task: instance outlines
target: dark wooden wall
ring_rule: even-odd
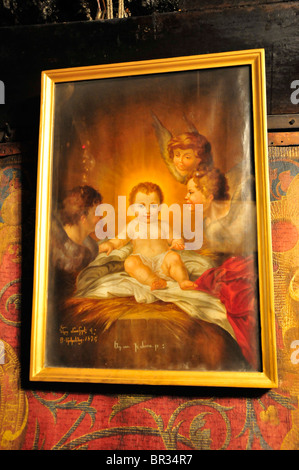
[[[5,17],[2,1],[2,17],[0,31],[0,78],[5,84],[5,105],[0,105],[0,129],[6,121],[17,130],[21,140],[37,133],[39,113],[40,73],[45,69],[138,60],[256,48],[264,48],[266,52],[267,72],[267,98],[268,114],[283,114],[298,113],[299,105],[294,105],[290,99],[292,81],[299,79],[299,2],[294,1],[222,0],[170,0],[164,4],[156,2],[159,7],[155,8],[155,2],[147,0],[142,1],[132,0],[130,5],[141,6],[134,11],[143,13],[143,17],[133,14],[129,18],[100,21],[74,21],[64,22],[68,16],[66,12],[60,17],[49,18],[47,22],[35,13],[25,15],[22,22],[22,8],[17,12],[6,8]],[[69,14],[70,19],[79,17]]]

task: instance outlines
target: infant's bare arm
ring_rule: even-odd
[[[99,253],[101,253],[106,252],[108,256],[113,250],[122,248],[124,246],[128,243],[129,243],[130,239],[127,238],[123,239],[119,239],[117,236],[116,238],[108,240],[107,242],[104,242],[99,245]]]
[[[177,239],[175,239],[171,240],[170,247],[170,249],[177,250],[184,250],[185,248],[184,240],[181,238]]]

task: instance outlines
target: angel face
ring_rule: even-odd
[[[196,185],[193,179],[192,178],[188,181],[187,185],[187,189],[188,191],[186,196],[185,197],[186,202],[190,205],[190,210],[194,210],[195,203],[196,204],[202,204],[203,206],[203,213],[205,213],[210,206],[213,199],[213,195],[206,196]]]
[[[192,172],[198,165],[201,161],[201,159],[197,157],[197,155],[193,148],[186,149],[176,148],[173,152],[173,161],[176,168],[181,175],[186,175]]]

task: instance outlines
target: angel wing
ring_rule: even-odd
[[[188,119],[186,115],[183,115],[183,119],[184,119],[187,125],[189,132],[193,132],[199,134],[199,131],[198,130],[193,123],[193,122]]]
[[[256,206],[252,197],[253,193],[253,188],[254,178],[250,175],[236,187],[230,202],[230,207],[228,213],[219,219],[215,218],[209,225],[204,224],[204,233],[207,240],[213,250],[220,252],[234,254],[240,254],[251,253],[256,250]]]

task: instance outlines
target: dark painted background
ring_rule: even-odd
[[[138,60],[256,48],[265,48],[267,64],[267,98],[268,114],[298,113],[299,106],[291,103],[291,82],[299,78],[299,1],[275,1],[195,0],[126,0],[124,5],[130,9],[128,18],[96,21],[97,0],[50,0],[44,1],[0,0],[0,78],[5,84],[6,105],[0,105],[0,129],[7,121],[16,131],[16,139],[22,141],[37,135],[39,114],[40,72],[45,69]],[[116,16],[118,3],[114,0]]]

